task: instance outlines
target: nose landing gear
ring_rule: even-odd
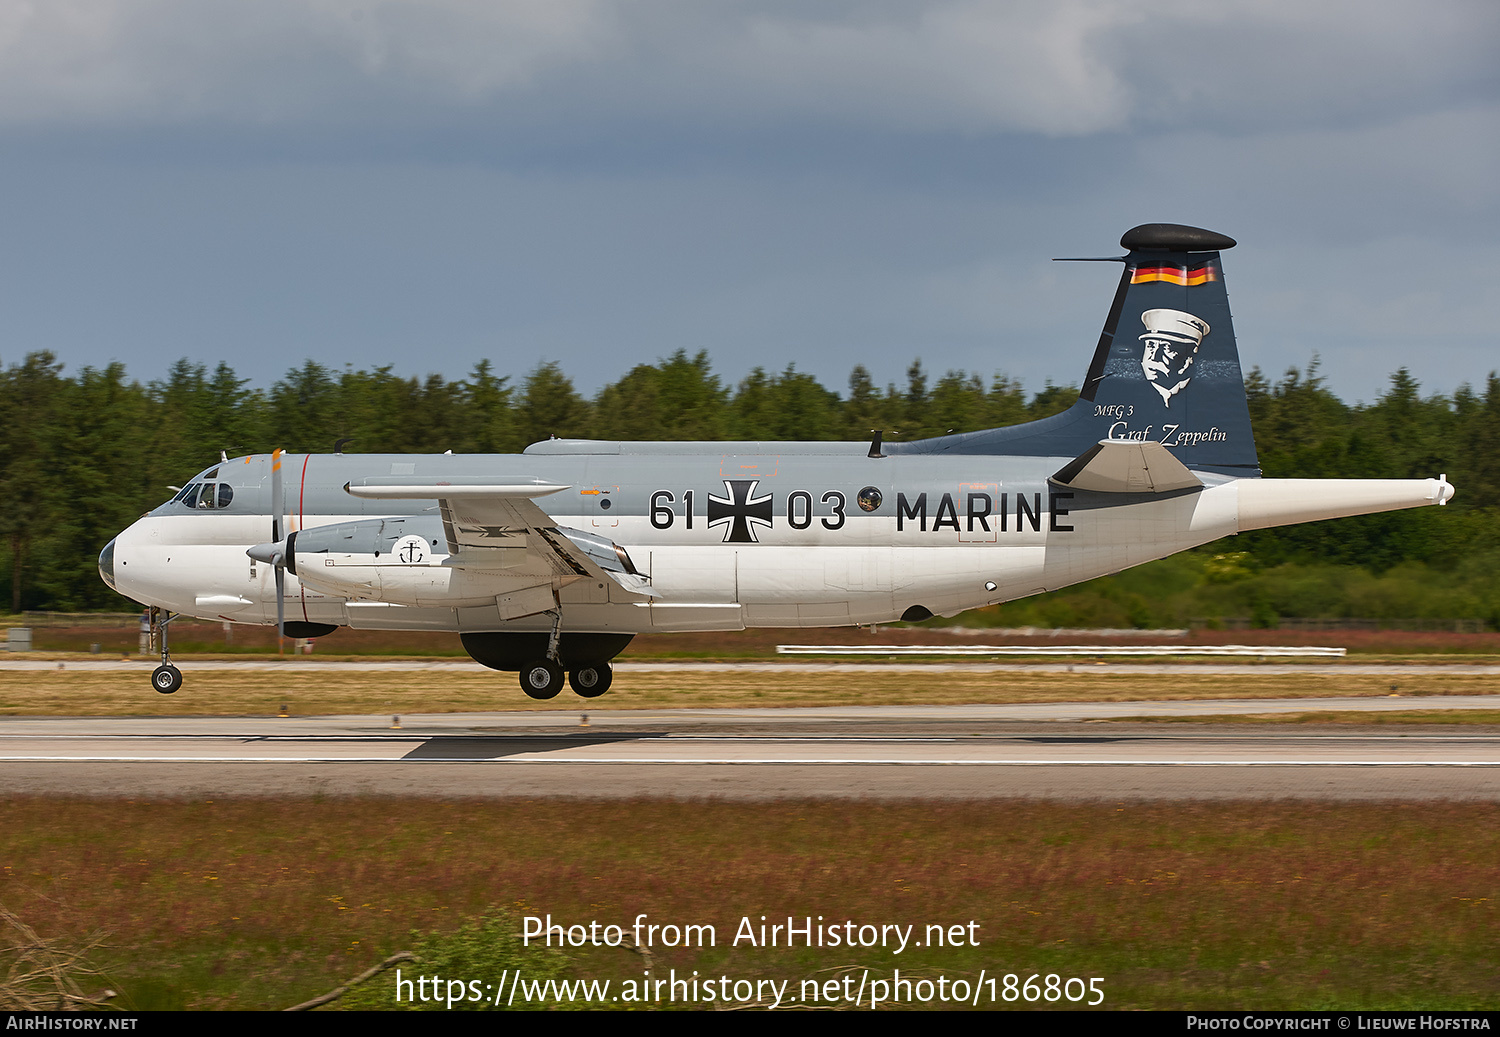
[[[167,625],[178,616],[152,606],[149,610],[149,627],[151,643],[155,647],[159,640],[160,664],[151,674],[151,683],[155,690],[162,694],[172,694],[181,687],[183,679],[180,670],[171,663],[168,642]],[[160,618],[164,613],[166,618]]]
[[[153,672],[151,678],[153,686],[159,692],[163,694],[171,694],[178,690],[182,683],[182,674],[174,665],[168,664],[159,665]]]

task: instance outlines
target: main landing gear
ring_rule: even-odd
[[[559,661],[559,652],[561,617],[560,612],[553,612],[553,623],[547,642],[545,658],[533,660],[523,665],[520,670],[520,685],[525,694],[536,700],[550,700],[560,692],[564,682],[564,671]],[[567,683],[583,698],[595,698],[606,692],[612,681],[612,669],[607,662],[575,666],[566,673]]]
[[[608,662],[582,667],[570,672],[568,676],[570,686],[580,696],[586,698],[595,698],[604,694],[609,688],[612,682],[612,668]]]
[[[562,689],[564,682],[564,672],[560,665],[542,658],[526,666],[520,671],[520,683],[523,691],[532,699],[545,700],[554,698]],[[566,673],[566,682],[581,697],[594,698],[604,694],[612,684],[612,668],[607,662],[574,668]]]
[[[160,618],[165,611],[153,605],[149,610],[149,630],[152,644],[159,642],[160,664],[151,674],[151,682],[156,691],[163,694],[172,694],[180,688],[183,680],[181,672],[170,662],[167,625],[178,616],[165,612],[165,618]]]
[[[613,673],[610,661],[625,649],[633,635],[627,634],[588,632],[562,633],[555,638],[550,632],[530,631],[526,632],[474,632],[461,634],[462,643],[473,659],[492,669],[519,674],[521,690],[532,699],[549,700],[559,695],[566,683],[582,698],[591,699],[604,694],[611,686]]]
[[[529,697],[539,700],[553,699],[560,691],[564,682],[564,672],[559,664],[549,659],[541,659],[526,665],[520,672],[520,682],[522,689]]]

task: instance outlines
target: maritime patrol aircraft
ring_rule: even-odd
[[[551,439],[515,455],[266,454],[222,460],[115,538],[100,555],[100,573],[112,589],[149,606],[162,662],[151,678],[158,692],[175,692],[182,679],[167,650],[166,624],[178,615],[277,626],[286,637],[322,636],[338,629],[455,631],[472,658],[496,670],[517,671],[525,694],[549,700],[567,683],[587,699],[609,689],[612,659],[639,633],[856,625],[945,616],[1089,580],[1247,530],[1448,502],[1454,490],[1445,480],[1295,480],[1261,478],[1220,261],[1235,240],[1208,230],[1152,223],[1124,234],[1121,279],[1076,404],[1063,413],[1031,423],[914,441],[804,442],[628,442]]]

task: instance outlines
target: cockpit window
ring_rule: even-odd
[[[234,496],[232,487],[226,482],[203,481],[192,483],[173,498],[173,502],[180,502],[183,506],[197,510],[214,510],[228,507],[232,501]]]
[[[219,465],[198,475],[184,488],[175,495],[168,503],[181,505],[192,510],[216,510],[229,507],[235,494],[229,482],[218,481]]]

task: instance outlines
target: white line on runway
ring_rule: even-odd
[[[469,733],[423,733],[415,730],[399,735],[348,734],[344,735],[244,733],[110,734],[0,733],[0,746],[11,741],[50,741],[86,739],[90,741],[171,741],[296,742],[319,743],[336,742],[425,744],[518,738],[541,740],[589,739],[588,729],[580,729],[580,733],[500,734],[488,730]],[[697,743],[846,744],[979,744],[982,738],[1018,739],[1043,742],[1172,741],[1194,736],[1193,730],[1143,733],[1066,736],[1042,732],[986,736],[754,735],[646,734],[630,737],[629,741],[669,739],[672,744]],[[1310,740],[1319,744],[1342,741],[1375,742],[1387,741],[1407,746],[1427,741],[1452,742],[1496,742],[1496,735],[1436,734],[1328,734],[1274,729],[1250,732],[1213,732],[1214,741]],[[607,737],[607,741],[621,740],[618,734]]]
[[[1061,760],[1016,759],[980,760],[967,759],[905,760],[858,758],[760,758],[738,759],[624,758],[536,758],[522,755],[487,759],[457,758],[268,757],[78,756],[28,756],[6,757],[2,762],[51,763],[110,763],[383,764],[626,765],[797,766],[1090,766],[1253,767],[1276,766],[1311,767],[1500,767],[1500,761],[1415,761],[1337,760],[1314,761],[1290,759],[1247,760],[1203,759],[1117,759]]]

